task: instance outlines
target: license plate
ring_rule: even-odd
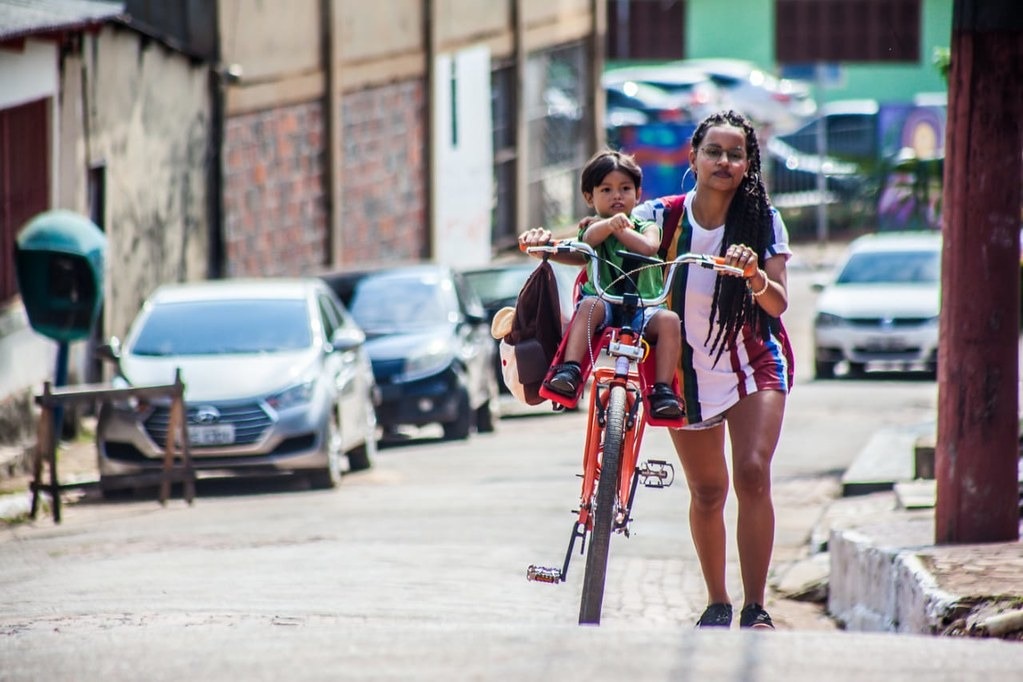
[[[894,336],[887,336],[873,337],[868,340],[865,345],[866,349],[872,351],[888,351],[905,349],[907,344],[904,337]]]
[[[225,445],[234,443],[235,437],[235,430],[233,424],[218,424],[216,425],[208,425],[188,426],[187,430],[189,438],[190,445],[204,446],[213,445]]]

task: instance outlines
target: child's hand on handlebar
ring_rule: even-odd
[[[518,242],[520,250],[525,251],[527,247],[544,245],[552,240],[552,232],[542,227],[534,227],[522,233],[518,236]]]

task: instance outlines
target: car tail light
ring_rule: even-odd
[[[687,122],[689,118],[685,109],[676,109],[664,110],[660,111],[656,117],[658,121],[669,123],[682,123]]]

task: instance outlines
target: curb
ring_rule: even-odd
[[[827,609],[847,630],[932,635],[971,634],[956,625],[982,611],[1000,611],[1023,603],[1023,542],[950,545],[935,545],[934,493],[923,494],[911,487],[934,482],[914,478],[914,463],[919,437],[933,431],[933,422],[910,427],[878,431],[842,478],[845,496],[832,502],[819,529],[815,529],[814,537],[826,538],[830,563]]]

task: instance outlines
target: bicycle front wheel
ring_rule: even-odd
[[[593,522],[586,562],[583,583],[579,624],[599,624],[601,615],[610,540],[615,510],[615,502],[618,490],[618,478],[625,431],[626,389],[622,386],[612,386],[606,416],[600,472],[592,515]]]

